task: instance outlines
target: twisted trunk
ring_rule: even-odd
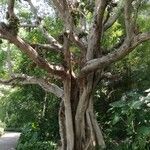
[[[96,119],[93,108],[93,99],[92,94],[93,88],[93,76],[92,74],[87,77],[86,84],[84,80],[83,80],[79,82],[74,78],[69,79],[71,80],[67,80],[67,85],[65,82],[64,87],[66,92],[65,92],[63,101],[62,101],[59,113],[59,123],[60,127],[61,143],[61,150],[92,150],[97,148],[98,147],[105,147],[105,145],[101,130]]]

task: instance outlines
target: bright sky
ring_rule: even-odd
[[[41,17],[47,15],[51,15],[55,12],[54,11],[50,6],[50,5],[47,4],[46,0],[32,0],[32,2],[37,9],[39,14],[40,14]],[[0,21],[4,21],[5,19],[5,15],[4,15],[6,12],[7,6],[5,5],[0,4]],[[20,4],[19,2],[19,5],[20,9],[28,12],[30,11],[30,7],[27,2],[26,2],[22,0]],[[15,10],[16,12],[18,11],[16,10]]]
[[[45,13],[48,14],[46,13],[51,14],[53,13],[52,7],[51,9],[50,5],[45,1],[47,0],[32,0],[32,2],[37,9],[38,7],[38,11],[41,13]]]
[[[45,16],[47,14],[51,14],[52,15],[53,14],[53,10],[50,6],[46,1],[47,0],[32,0],[33,5],[37,8],[39,14],[40,12],[40,15]],[[30,7],[27,2],[23,1],[22,0],[22,5],[25,6],[26,9],[30,10]]]

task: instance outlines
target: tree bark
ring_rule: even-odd
[[[64,103],[65,102],[61,101],[59,111],[59,130],[61,141],[61,150],[63,150],[67,149],[67,144],[66,133],[65,118],[64,107]]]
[[[104,148],[105,147],[105,143],[102,134],[102,132],[99,126],[94,113],[93,102],[92,94],[93,90],[92,88],[93,82],[93,74],[91,74],[88,78],[87,83],[83,83],[85,81],[79,82],[74,78],[69,81],[69,80],[65,81],[64,84],[64,100],[63,98],[64,108],[61,103],[61,105],[59,113],[59,123],[60,127],[61,143],[61,150],[71,150],[69,149],[76,150],[93,150],[97,148],[98,147]]]

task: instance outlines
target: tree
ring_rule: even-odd
[[[118,1],[116,2],[112,0],[95,0],[97,1],[85,0],[82,1],[76,0],[71,1],[67,0],[53,0],[52,5],[56,11],[57,17],[63,21],[63,32],[58,38],[54,38],[46,29],[41,18],[40,18],[37,10],[31,1],[32,0],[26,0],[29,4],[36,20],[37,21],[32,24],[21,25],[20,19],[16,15],[14,11],[15,4],[15,0],[8,0],[7,16],[8,22],[7,24],[2,22],[0,24],[0,37],[15,45],[35,63],[38,65],[39,69],[43,69],[47,73],[47,77],[39,78],[35,76],[31,76],[19,74],[12,74],[10,79],[6,80],[0,80],[0,83],[9,85],[17,83],[18,84],[37,84],[45,90],[54,94],[61,99],[59,115],[59,122],[61,141],[61,146],[62,150],[81,150],[92,149],[98,147],[104,148],[105,144],[100,127],[99,126],[94,113],[93,102],[93,93],[96,86],[103,78],[108,78],[112,75],[105,69],[112,64],[122,59],[142,43],[150,39],[150,32],[141,32],[139,28],[137,17],[141,14],[140,7],[146,3],[150,3],[148,1],[130,0]],[[38,27],[48,43],[45,44],[35,43],[34,44],[29,41],[26,41],[19,36],[18,31],[20,27]],[[121,27],[123,30],[123,34],[118,39],[118,41],[106,48],[103,41],[107,32],[115,23],[121,21]],[[62,61],[57,64],[47,60],[47,57],[41,56],[38,50],[39,47],[48,51],[55,51],[56,55],[60,55]],[[56,84],[56,82],[52,83],[50,78],[54,78],[61,82],[63,86],[61,87]],[[74,47],[78,50],[73,51]]]

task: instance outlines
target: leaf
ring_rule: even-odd
[[[122,101],[117,101],[110,104],[111,106],[116,107],[122,107],[126,105],[126,101],[120,100]]]
[[[113,120],[112,123],[114,125],[120,121],[120,117],[117,113],[117,115],[115,115]]]
[[[143,102],[141,101],[133,101],[131,105],[131,108],[134,109],[140,109],[140,108],[143,104]]]
[[[147,137],[150,137],[150,127],[145,126],[142,126],[138,129],[138,133],[141,135],[143,135]]]

